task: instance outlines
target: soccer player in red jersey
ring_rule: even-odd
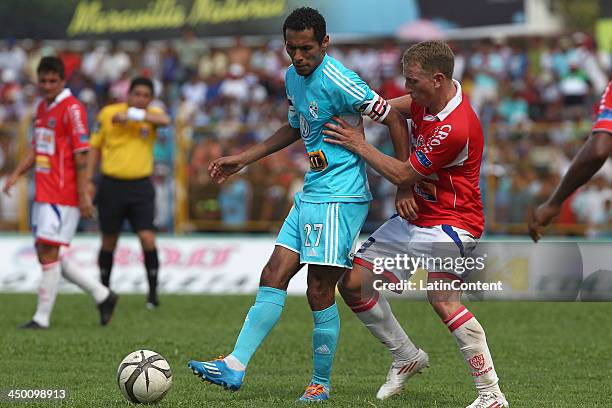
[[[572,162],[568,170],[549,199],[538,207],[531,216],[528,224],[530,236],[536,242],[542,237],[542,228],[550,224],[553,218],[560,214],[563,202],[576,190],[590,180],[593,175],[603,166],[612,153],[612,80],[606,87],[596,114],[596,119],[592,129],[592,133]]]
[[[98,306],[102,326],[106,325],[110,320],[117,298],[115,294],[91,276],[81,272],[65,258],[60,257],[60,247],[69,245],[76,231],[80,216],[93,217],[94,211],[91,198],[87,191],[86,164],[89,147],[86,112],[83,106],[65,86],[63,61],[56,57],[43,57],[37,69],[39,87],[43,97],[36,110],[34,135],[31,148],[5,183],[3,190],[7,195],[22,174],[35,166],[35,201],[32,208],[32,224],[37,255],[43,271],[38,294],[37,308],[32,320],[19,327],[27,329],[43,329],[49,327],[51,314],[56,296],[60,274],[92,295]]]
[[[412,150],[409,160],[404,162],[383,154],[365,140],[362,127],[352,127],[342,119],[335,119],[339,125],[328,123],[328,142],[338,144],[360,155],[377,171],[413,199],[398,208],[399,216],[394,216],[372,234],[355,256],[353,269],[345,274],[339,288],[346,302],[371,332],[390,350],[394,359],[385,383],[376,395],[381,400],[401,392],[406,380],[429,365],[427,354],[415,346],[394,317],[387,301],[375,288],[376,275],[372,273],[383,259],[392,259],[401,254],[426,260],[425,268],[428,272],[428,300],[456,340],[474,380],[479,396],[469,407],[507,408],[508,404],[500,389],[483,328],[471,312],[461,304],[461,291],[442,284],[463,280],[470,271],[466,268],[447,267],[428,261],[447,256],[460,259],[472,256],[483,230],[484,224],[479,181],[483,144],[483,134],[479,120],[462,91],[460,83],[452,79],[454,56],[447,45],[440,41],[426,41],[410,47],[402,57],[407,95],[389,102],[411,120]],[[390,282],[406,281],[415,270],[397,264],[391,268],[385,267],[382,275]]]

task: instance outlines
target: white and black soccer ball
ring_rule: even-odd
[[[122,394],[129,401],[136,403],[152,403],[161,400],[167,393],[170,389],[172,384],[172,373],[169,364],[161,355],[153,351],[147,350],[137,350],[126,356],[121,362],[117,371],[117,381]]]

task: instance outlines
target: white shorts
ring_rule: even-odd
[[[425,269],[430,275],[435,273],[437,276],[463,280],[474,269],[473,260],[465,261],[472,257],[479,240],[465,230],[445,224],[428,227],[419,227],[396,215],[387,221],[372,234],[356,253],[354,263],[363,265],[377,273],[382,274],[393,281],[406,281],[419,269]]]
[[[80,218],[80,211],[78,207],[38,202],[34,202],[32,210],[32,229],[37,243],[40,242],[50,245],[59,246],[63,245],[68,246],[70,242],[75,234]]]

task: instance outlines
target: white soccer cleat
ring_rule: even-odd
[[[504,396],[501,392],[482,392],[478,397],[473,403],[465,408],[508,408],[509,405]]]
[[[416,359],[408,361],[394,362],[392,364],[387,375],[386,382],[381,386],[376,395],[377,399],[384,400],[394,395],[398,394],[402,391],[407,380],[416,374],[421,372],[424,368],[428,367],[429,359],[427,353],[419,349]]]

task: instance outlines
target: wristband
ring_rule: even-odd
[[[146,116],[146,110],[133,107],[129,107],[127,111],[127,116],[129,120],[136,121],[144,121]]]

